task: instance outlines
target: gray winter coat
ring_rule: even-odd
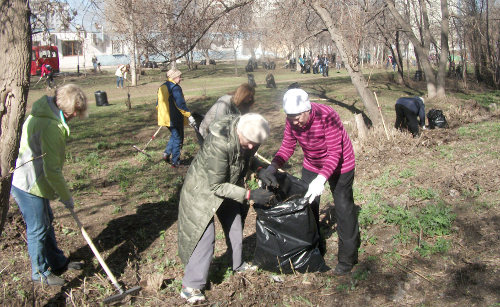
[[[209,125],[213,122],[227,115],[240,115],[240,111],[232,101],[232,95],[225,95],[220,97],[216,102],[209,110],[206,114],[200,126],[199,130],[201,135],[206,138],[209,133]]]
[[[188,169],[181,192],[178,217],[178,243],[179,255],[183,263],[187,264],[191,255],[209,223],[225,198],[241,203],[245,201],[246,190],[243,186],[243,180],[257,148],[243,155],[240,151],[240,145],[236,127],[240,117],[228,116],[210,125],[210,133],[205,140],[204,144]]]

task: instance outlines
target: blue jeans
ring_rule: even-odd
[[[172,165],[179,165],[180,161],[180,157],[181,151],[183,145],[184,133],[184,127],[177,128],[175,127],[168,127],[171,133],[171,135],[164,152],[167,156],[172,155],[171,160]]]
[[[65,265],[67,260],[62,251],[58,248],[52,223],[53,219],[53,214],[48,199],[42,198],[31,194],[12,186],[11,193],[18,205],[25,221],[28,245],[28,251],[31,260],[32,274],[32,279],[37,280],[50,275],[49,267],[53,270],[61,269]]]
[[[124,78],[122,77],[118,77],[117,75],[117,87],[120,87],[120,85],[122,89],[123,88]]]

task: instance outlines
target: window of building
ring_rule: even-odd
[[[115,54],[123,54],[123,50],[122,45],[120,41],[112,41],[112,53]]]
[[[62,50],[63,56],[71,56],[82,55],[82,45],[80,41],[62,41]]]

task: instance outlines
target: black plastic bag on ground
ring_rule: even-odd
[[[444,115],[442,111],[440,110],[435,109],[431,109],[427,114],[428,121],[429,123],[429,127],[430,129],[439,128],[444,128],[448,127],[448,124]]]
[[[254,207],[257,214],[256,229],[256,243],[254,263],[263,269],[275,272],[288,273],[295,271],[303,273],[319,271],[325,268],[324,260],[318,248],[319,242],[319,236],[315,219],[307,200],[303,198],[308,186],[305,182],[288,174],[276,174],[281,187],[275,192],[277,203],[266,207]]]

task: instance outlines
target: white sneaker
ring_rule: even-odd
[[[187,300],[191,304],[195,303],[199,301],[203,301],[206,299],[200,289],[198,289],[182,286],[181,293],[181,297]]]
[[[235,270],[236,273],[243,273],[255,271],[259,268],[255,265],[252,265],[246,262],[243,262],[242,265]]]

